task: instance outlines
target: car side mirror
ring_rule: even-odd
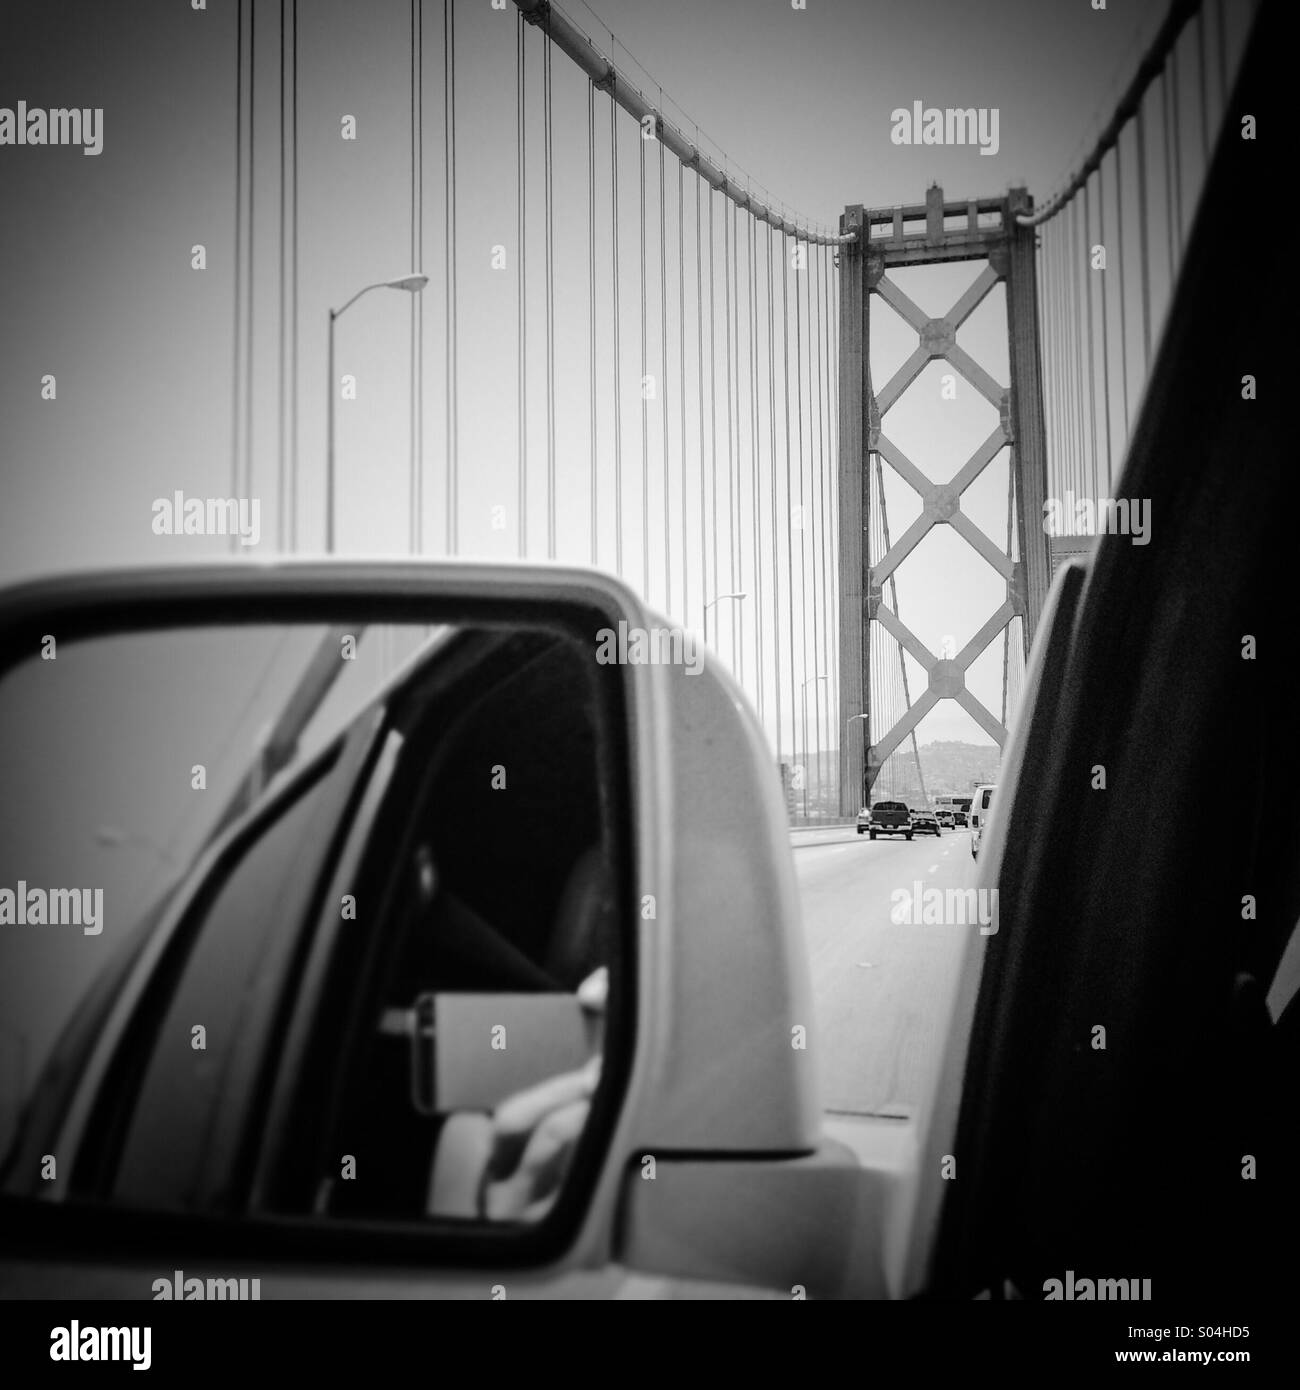
[[[190,1218],[195,1250],[222,1224],[262,1233],[290,1222],[372,1249],[377,1225],[401,1227],[454,1262],[489,1240],[501,1265],[610,1249],[625,1182],[648,1155],[813,1152],[821,1135],[807,966],[780,787],[766,740],[735,686],[706,659],[697,638],[660,620],[615,578],[557,567],[337,562],[135,571],[32,584],[0,594],[0,765],[10,810],[0,821],[0,1001],[21,1062],[0,1138],[0,1192],[8,1228],[48,1242],[42,1213],[95,1206],[102,1238],[136,1252]]]

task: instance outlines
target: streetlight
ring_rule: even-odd
[[[827,681],[827,674],[818,674],[806,679],[801,687],[803,748],[805,757],[803,798],[804,808],[803,813],[806,821],[808,815],[807,736],[808,732],[807,723],[807,710],[806,691],[808,685],[817,681]]]
[[[734,592],[720,595],[705,603],[703,610],[704,624],[704,639],[707,647],[709,641],[708,634],[708,612],[711,607],[724,600],[744,601],[748,596],[746,592]]]
[[[854,721],[865,721],[869,719],[869,711],[848,717],[846,722],[845,743],[845,753],[848,754],[849,728]],[[863,744],[863,771],[860,779],[860,802],[865,802],[865,780],[866,746],[865,742],[866,730],[864,723]],[[851,775],[851,762],[846,758],[850,775]]]
[[[335,322],[356,301],[371,290],[385,288],[414,293],[420,292],[428,283],[428,275],[413,273],[399,278],[367,285],[358,291],[337,310],[330,308],[329,313],[328,354],[328,391],[326,505],[326,553],[333,553],[335,536],[334,500],[335,488]]]

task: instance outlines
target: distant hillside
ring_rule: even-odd
[[[969,793],[976,784],[997,782],[1000,751],[995,745],[978,745],[960,741],[936,741],[920,745],[921,764],[927,793],[932,796],[938,793]]]

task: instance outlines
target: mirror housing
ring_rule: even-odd
[[[770,749],[740,690],[712,658],[674,664],[640,660],[622,634],[674,631],[620,581],[600,573],[550,565],[352,560],[290,560],[267,564],[224,562],[80,575],[26,584],[0,595],[0,661],[4,669],[35,654],[48,634],[61,641],[146,628],[287,621],[341,623],[537,620],[575,609],[598,613],[605,632],[619,635],[630,769],[630,819],[637,915],[633,930],[626,1056],[619,1061],[621,1098],[565,1264],[602,1265],[615,1254],[615,1213],[626,1175],[648,1156],[707,1152],[733,1156],[813,1153],[821,1138],[810,987],[780,781]]]

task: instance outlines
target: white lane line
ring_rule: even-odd
[[[936,872],[939,866],[937,862],[929,867],[928,872],[932,873]]]

